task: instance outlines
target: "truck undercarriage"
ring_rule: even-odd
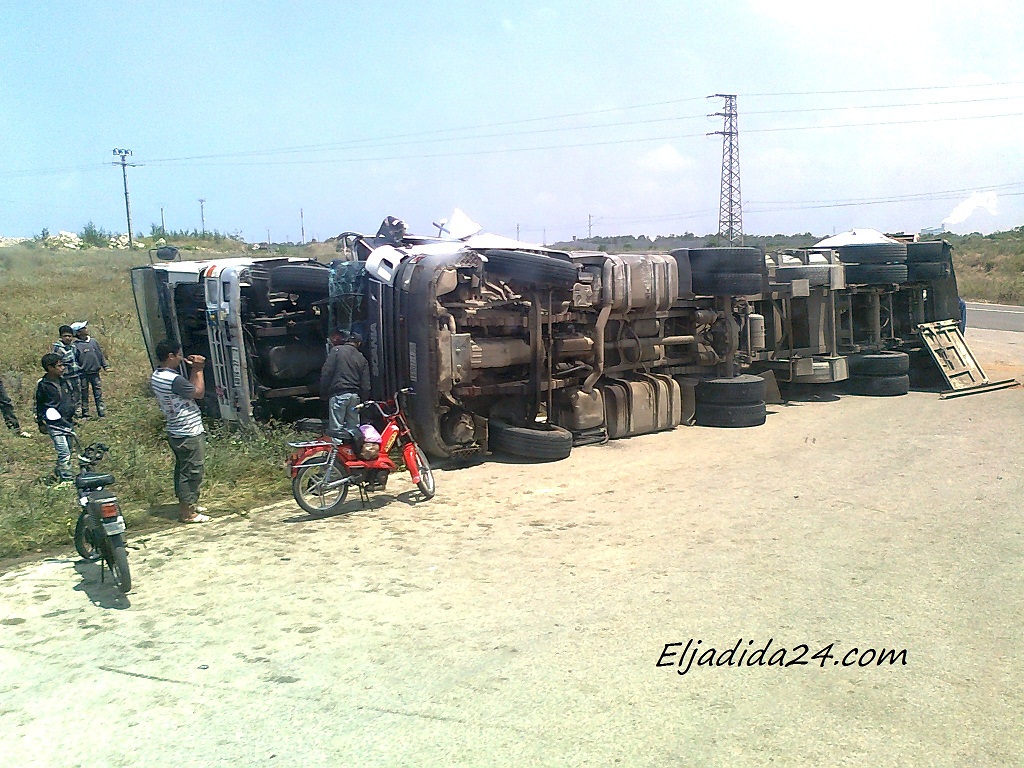
[[[567,253],[488,236],[447,239],[407,236],[400,221],[388,219],[376,236],[347,235],[354,258],[324,264],[303,260],[246,258],[144,265],[133,270],[133,286],[147,347],[165,336],[208,358],[208,380],[216,383],[202,403],[206,415],[241,422],[268,417],[289,418],[320,413],[318,378],[332,330],[355,330],[363,336],[376,398],[409,388],[407,408],[418,442],[434,457],[455,457],[486,453],[490,447],[540,458],[560,458],[576,445],[678,426],[703,406],[712,423],[738,427],[763,422],[763,381],[758,389],[749,373],[772,374],[778,382],[829,383],[846,379],[866,355],[920,350],[920,324],[961,318],[949,245],[939,242],[780,252],[767,257],[757,248],[680,249],[669,253]]]

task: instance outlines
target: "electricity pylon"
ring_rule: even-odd
[[[737,116],[737,95],[716,94],[708,98],[725,98],[724,110],[708,116],[719,116],[724,118],[723,129],[707,135],[723,135],[723,151],[719,221],[719,237],[727,240],[730,245],[739,246],[743,244],[743,235]]]

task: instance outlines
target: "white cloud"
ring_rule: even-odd
[[[692,167],[694,163],[691,157],[681,155],[672,145],[667,144],[641,155],[637,160],[638,166],[644,170],[656,173],[666,173],[677,172]]]

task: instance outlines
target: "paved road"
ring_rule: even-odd
[[[967,302],[967,325],[971,328],[1024,332],[1024,307],[1007,305]]]
[[[926,391],[895,398],[819,397],[771,407],[767,424],[752,430],[686,428],[578,449],[564,462],[537,465],[498,462],[438,472],[436,499],[418,504],[407,478],[396,477],[369,509],[312,519],[288,502],[210,523],[129,537],[136,591],[123,599],[70,553],[0,575],[0,764],[3,768],[91,766],[265,766],[272,768],[358,766],[1019,766],[1024,764],[1024,520],[1024,390],[1010,389],[945,401]],[[716,649],[715,666],[672,667],[689,640]],[[1016,334],[976,331],[1009,365],[1021,365],[1016,348],[996,342]],[[729,665],[723,652],[734,647],[751,657],[770,642],[761,664]],[[877,665],[872,657],[905,647],[907,663]]]

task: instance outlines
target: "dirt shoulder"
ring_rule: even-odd
[[[0,723],[4,764],[47,767],[84,764],[80,727],[101,712],[116,713],[118,736],[105,753],[112,764],[328,766],[341,765],[1020,765],[1024,644],[1017,630],[1023,615],[1024,392],[1019,388],[948,400],[921,391],[899,398],[823,398],[771,407],[767,425],[743,430],[687,428],[574,450],[567,461],[540,465],[497,462],[438,472],[436,499],[419,503],[407,478],[396,477],[368,508],[312,519],[289,501],[203,525],[130,536],[137,590],[124,599],[68,554],[14,569],[0,578]],[[728,664],[723,652],[765,649],[763,664]],[[1002,345],[996,350],[1009,369],[1024,370],[1024,359]],[[986,363],[980,343],[1001,344],[998,336],[971,331],[970,341]],[[711,665],[676,666],[711,649]],[[886,651],[897,663],[874,663]]]

